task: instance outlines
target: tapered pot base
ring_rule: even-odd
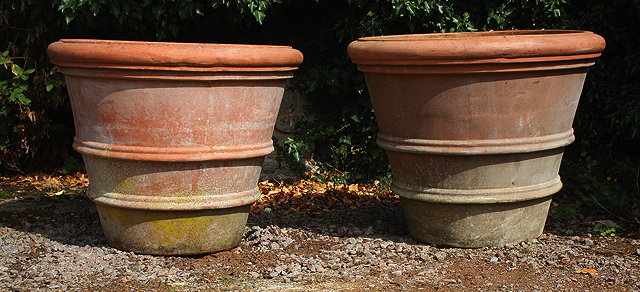
[[[533,239],[542,234],[551,201],[551,196],[542,198],[518,202],[487,204],[444,204],[401,198],[405,219],[410,233],[413,238],[422,242],[439,245],[470,248],[496,246],[503,246]]]
[[[247,220],[250,205],[246,205],[232,208],[180,211],[169,210],[165,211],[142,210],[114,207],[101,204],[96,204],[105,237],[109,245],[116,248],[141,254],[164,255],[194,255],[210,253],[230,249],[238,246],[242,238]]]

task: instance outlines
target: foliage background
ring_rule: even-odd
[[[476,1],[448,0],[168,0],[5,0],[0,3],[0,101],[0,171],[12,173],[63,168],[70,171],[83,167],[79,156],[72,151],[73,124],[64,80],[46,58],[46,45],[60,38],[95,38],[135,40],[274,44],[290,45],[303,52],[306,58],[292,85],[313,103],[315,120],[302,126],[298,135],[286,141],[285,151],[293,161],[303,151],[311,152],[332,181],[357,181],[388,180],[390,173],[384,152],[374,144],[377,129],[363,77],[346,56],[346,46],[356,38],[369,35],[487,30],[559,28],[591,30],[605,37],[608,44],[603,56],[590,71],[574,126],[578,140],[567,148],[561,172],[566,185],[557,199],[563,204],[557,215],[578,216],[583,213],[609,212],[623,221],[637,222],[640,214],[639,173],[640,75],[640,37],[635,29],[640,26],[640,0],[480,0]]]

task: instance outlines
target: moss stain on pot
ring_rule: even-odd
[[[197,251],[206,247],[211,248],[213,243],[216,250],[226,250],[237,246],[241,241],[248,214],[249,206],[241,206],[233,208],[214,210],[186,211],[160,211],[136,210],[106,206],[98,204],[98,209],[101,221],[105,229],[105,236],[109,244],[120,249],[129,250],[136,250],[143,253],[154,254],[186,254],[196,255],[202,253]],[[150,242],[147,238],[158,238],[158,241]]]

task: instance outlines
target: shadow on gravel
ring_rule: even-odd
[[[64,244],[82,246],[87,245],[97,247],[107,246],[102,233],[98,215],[94,204],[86,198],[63,196],[13,200],[0,203],[0,225],[33,234],[39,234],[48,239]]]
[[[327,211],[313,213],[284,206],[274,207],[271,212],[263,212],[249,217],[248,226],[266,227],[270,225],[304,230],[328,236],[345,237],[366,237],[413,244],[418,243],[409,236],[403,217],[400,203],[386,204],[379,202],[371,202],[362,207],[344,206]],[[108,246],[102,233],[98,215],[93,203],[84,197],[72,197],[62,196],[12,200],[0,203],[0,225],[33,234],[39,234],[53,241],[68,245],[102,247]],[[584,236],[593,232],[593,218],[585,218],[581,220],[559,220],[549,216],[544,232],[564,236]]]
[[[363,207],[355,208],[347,207],[317,214],[311,214],[284,206],[276,207],[270,212],[265,212],[249,217],[248,227],[255,226],[265,227],[271,225],[305,230],[324,235],[340,237],[360,237],[379,238],[385,240],[414,244],[419,243],[411,238],[405,224],[400,204],[383,204],[378,202]],[[552,211],[548,216],[545,226],[544,233],[560,236],[586,236],[599,235],[593,230],[597,220],[592,217],[584,217],[568,219],[557,218]]]
[[[26,233],[39,234],[48,239],[62,244],[82,246],[104,247],[108,246],[104,239],[95,205],[87,199],[82,197],[71,197],[63,195],[52,197],[41,197],[30,199],[19,199],[7,201],[0,203],[0,226],[9,227]],[[378,238],[399,242],[415,243],[410,237],[403,220],[400,205],[396,204],[389,205],[378,202],[374,202],[366,206],[353,209],[348,206],[341,207],[329,212],[323,212],[319,214],[312,214],[284,207],[276,207],[270,212],[263,212],[249,217],[248,227],[256,225],[263,227],[271,225],[305,230],[329,236],[346,237],[363,237]]]
[[[400,204],[384,204],[376,202],[366,206],[355,208],[345,207],[318,214],[312,214],[285,207],[276,207],[272,211],[249,216],[248,225],[264,227],[271,225],[304,230],[328,236],[345,237],[361,237],[378,238],[395,242],[416,243],[409,235],[403,218]]]

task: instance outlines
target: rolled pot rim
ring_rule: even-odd
[[[62,39],[49,45],[48,52],[51,62],[62,67],[150,70],[207,71],[294,71],[303,60],[302,53],[289,46],[241,44],[209,43],[157,42],[90,39]]]
[[[361,65],[400,65],[404,66],[427,65],[490,64],[508,64],[541,63],[565,61],[580,62],[585,63],[577,66],[591,66],[593,60],[599,56],[604,49],[606,44],[602,37],[592,32],[577,30],[513,30],[506,31],[464,32],[376,36],[361,38],[351,43],[348,48],[348,53],[354,63]],[[365,70],[369,68],[360,68]]]
[[[453,40],[497,37],[500,38],[538,37],[547,37],[557,35],[559,36],[573,34],[594,34],[593,32],[581,30],[541,29],[543,30],[515,30],[493,31],[454,32],[444,33],[409,34],[397,35],[387,35],[363,37],[359,38],[358,41],[424,41],[448,39]]]
[[[246,44],[238,44],[216,43],[200,43],[178,42],[166,42],[144,41],[122,40],[91,39],[60,39],[59,42],[72,43],[117,44],[147,45],[154,46],[173,46],[196,47],[226,48],[283,48],[292,49],[292,46],[272,45]]]

